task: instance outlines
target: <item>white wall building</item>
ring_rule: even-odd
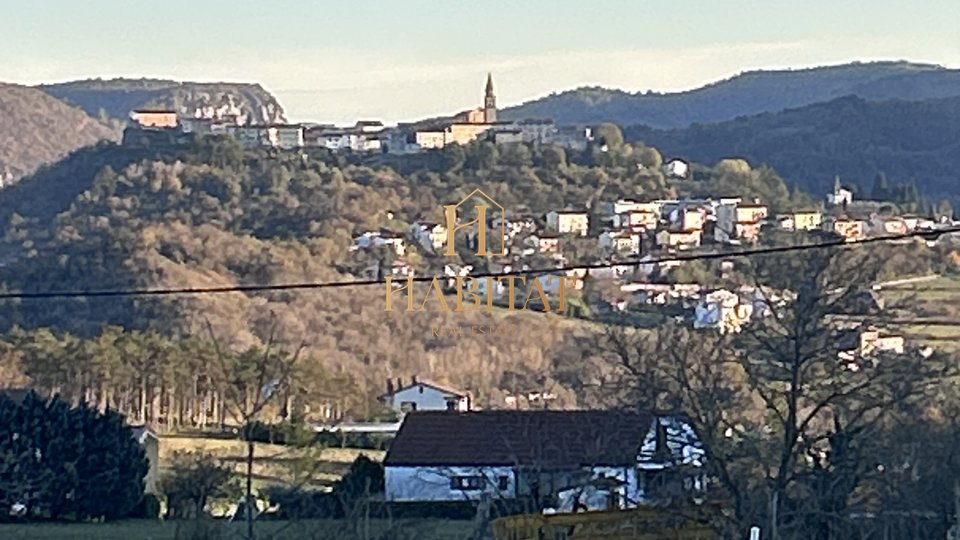
[[[410,384],[397,388],[392,389],[379,397],[380,401],[398,412],[403,413],[415,411],[455,411],[462,412],[470,410],[470,397],[467,392],[426,380],[418,380],[414,379]]]
[[[676,178],[687,178],[689,171],[689,164],[683,160],[679,159],[672,159],[663,165],[663,170],[668,176]]]
[[[722,334],[740,332],[745,324],[750,321],[754,310],[753,304],[748,302],[742,302],[738,294],[724,289],[720,289],[707,294],[695,308],[694,321],[694,328],[701,329],[709,328],[718,330]]]
[[[587,236],[589,228],[589,215],[586,211],[567,210],[553,211],[546,214],[546,225],[549,230],[562,234],[572,234],[582,236]]]
[[[632,507],[640,503],[657,501],[684,491],[705,489],[705,478],[702,470],[704,451],[693,429],[677,417],[609,410],[496,410],[461,413],[439,412],[415,412],[407,415],[384,461],[387,501],[433,501],[478,500],[483,497],[507,499],[531,495],[554,498],[559,512],[574,506],[571,497],[590,492],[590,501],[580,501],[595,509]]]

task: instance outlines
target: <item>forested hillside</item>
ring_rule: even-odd
[[[285,122],[284,110],[277,100],[259,84],[233,83],[202,83],[152,79],[92,79],[37,87],[49,94],[81,108],[96,118],[108,117],[126,121],[131,110],[155,108],[172,109],[188,116],[194,116],[198,109],[217,109],[234,107],[243,114],[248,115],[253,123]]]
[[[8,183],[32,172],[42,165],[62,158],[72,151],[105,139],[119,140],[120,130],[118,126],[103,122],[89,116],[81,110],[34,88],[9,84],[0,84],[0,183]]]
[[[853,95],[869,100],[899,99],[922,100],[948,97],[960,95],[960,71],[930,65],[901,62],[876,62],[793,70],[749,72],[690,91],[671,93],[633,93],[602,88],[582,88],[548,96],[503,111],[503,118],[552,118],[560,124],[593,124],[601,122],[613,122],[622,125],[641,124],[658,128],[678,128],[700,123],[711,123],[731,120],[739,116],[779,111]]]
[[[230,139],[206,138],[185,146],[138,147],[106,145],[86,150],[0,193],[0,219],[5,226],[4,251],[8,264],[0,268],[0,279],[7,290],[40,291],[268,284],[356,279],[372,262],[390,262],[384,253],[349,250],[355,234],[384,227],[404,234],[417,218],[441,220],[441,206],[481,187],[509,209],[537,214],[589,201],[698,194],[713,191],[759,197],[777,208],[809,204],[802,195],[791,193],[772,170],[735,167],[704,168],[705,180],[677,183],[662,176],[659,153],[653,148],[620,144],[605,152],[568,155],[558,148],[517,146],[502,151],[488,142],[428,154],[420,167],[402,174],[392,167],[372,167],[318,150],[300,155],[245,149]],[[137,360],[103,326],[109,325],[170,339],[215,340],[233,350],[264,346],[273,334],[288,351],[304,342],[310,365],[330,376],[310,378],[323,389],[335,375],[353,381],[331,385],[353,406],[382,391],[386,377],[427,376],[471,389],[479,403],[501,400],[503,391],[548,386],[565,404],[575,403],[572,381],[563,382],[563,367],[583,355],[577,344],[590,325],[557,315],[502,312],[494,314],[384,312],[382,287],[246,294],[29,300],[7,304],[0,315],[1,328],[49,329],[60,338],[19,338],[55,344],[67,332],[121,351],[112,363]],[[105,367],[89,354],[92,364],[69,363],[93,384],[139,388],[138,376],[158,381],[193,377],[194,370],[174,361],[182,356],[163,356],[149,367]],[[434,326],[500,324],[502,335],[435,336]],[[429,258],[411,241],[405,259],[423,276],[442,272],[444,262]],[[56,376],[29,372],[39,364],[14,355],[7,372],[48,381],[48,388],[59,388]],[[568,254],[578,263],[596,256],[595,240]],[[53,358],[62,353],[47,352],[35,358]],[[110,373],[131,374],[121,382]]]
[[[941,198],[960,200],[960,98],[920,101],[889,100],[874,103],[854,96],[782,112],[752,116],[712,125],[697,125],[684,129],[660,130],[639,126],[625,129],[627,139],[645,141],[662,149],[666,154],[709,163],[730,156],[742,156],[754,163],[765,163],[775,168],[790,182],[809,192],[824,193],[833,186],[834,175],[840,175],[845,183],[861,186],[860,194],[870,196],[869,189],[878,173],[883,172],[891,183],[913,183],[933,202]]]

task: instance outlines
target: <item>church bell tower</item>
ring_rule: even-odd
[[[483,105],[484,115],[484,123],[493,123],[497,121],[497,115],[496,100],[492,80],[492,76],[489,72],[485,88],[484,107]]]

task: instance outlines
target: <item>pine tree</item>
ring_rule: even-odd
[[[872,199],[880,201],[889,200],[891,196],[890,186],[885,173],[880,171],[875,178],[873,187],[871,193]]]
[[[57,397],[47,400],[30,391],[18,404],[7,397],[0,400],[0,503],[6,508],[23,504],[27,517],[84,520],[94,518],[115,519],[129,514],[142,498],[143,479],[148,469],[145,453],[133,437],[122,416],[112,411],[102,413],[84,404],[72,408],[68,402]]]

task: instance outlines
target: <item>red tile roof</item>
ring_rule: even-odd
[[[463,412],[431,411],[412,412],[407,415],[384,461],[385,466],[494,466],[578,467],[585,465],[628,465],[636,463],[638,453],[655,417],[652,413],[633,413],[604,410],[569,410],[565,411],[535,410],[524,411],[495,410]]]

